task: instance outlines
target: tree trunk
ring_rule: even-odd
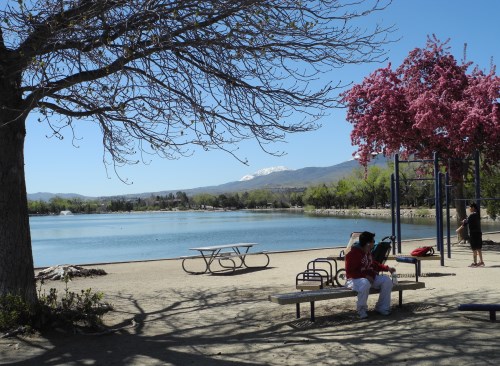
[[[466,208],[466,201],[463,200],[465,195],[464,179],[467,175],[468,171],[468,162],[464,161],[458,161],[449,169],[453,170],[449,173],[458,181],[455,184],[454,192],[455,204],[456,211],[457,227],[461,226],[463,220],[467,217]],[[459,243],[463,240],[465,241],[469,239],[467,229],[463,229],[457,232]]]
[[[0,118],[0,296],[10,294],[20,295],[28,304],[33,305],[37,301],[35,282],[27,202],[27,197],[24,168],[24,142],[26,133],[25,124],[25,118],[9,114],[9,109],[3,108]]]
[[[466,217],[466,202],[462,200],[456,200],[455,203],[457,218],[457,227],[461,226],[462,222]],[[455,192],[455,198],[463,199],[464,195],[464,186],[463,182],[456,183]],[[465,228],[460,229],[462,230],[457,231],[458,242],[466,241],[469,240],[468,230]]]
[[[466,217],[467,216],[466,211],[466,201],[463,200],[464,196],[464,182],[460,182],[456,184],[455,191],[455,198],[460,200],[455,201],[456,203],[455,204],[457,216],[457,224],[460,226],[462,222]]]

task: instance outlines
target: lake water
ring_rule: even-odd
[[[391,221],[385,218],[371,219],[344,217],[319,217],[300,213],[249,211],[230,211],[226,212],[168,212],[31,217],[30,221],[34,262],[36,267],[48,266],[58,264],[76,264],[171,258],[194,254],[189,248],[202,246],[243,242],[254,242],[259,244],[258,250],[277,251],[310,248],[345,246],[352,231],[368,230],[376,233],[378,239],[391,234]],[[437,236],[433,220],[406,220],[402,225],[402,239],[411,239]],[[483,231],[489,231],[490,227],[483,224]]]

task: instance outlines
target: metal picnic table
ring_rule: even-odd
[[[250,249],[258,243],[233,243],[235,244],[230,244],[210,246],[191,248],[189,250],[198,251],[201,255],[183,257],[182,267],[185,272],[193,274],[200,274],[208,272],[213,273],[221,271],[214,271],[212,267],[213,263],[216,261],[223,270],[232,270],[232,272],[239,268],[264,268],[268,266],[270,261],[268,254],[265,252],[250,252]],[[185,263],[187,260],[191,260],[201,258],[205,261],[205,270],[201,272],[197,272],[191,271],[186,268]],[[248,255],[256,255],[259,254],[265,255],[267,260],[263,266],[250,266],[244,261]]]

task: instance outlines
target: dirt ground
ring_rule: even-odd
[[[0,364],[19,365],[204,365],[388,365],[497,365],[500,359],[500,327],[498,322],[491,322],[487,312],[459,312],[456,307],[462,303],[500,303],[500,245],[487,245],[484,249],[485,268],[469,268],[472,256],[468,245],[453,245],[450,259],[445,256],[444,267],[437,261],[427,261],[422,264],[423,275],[419,280],[426,283],[426,289],[404,292],[403,308],[397,307],[397,294],[393,293],[392,315],[384,317],[370,310],[368,320],[358,320],[355,311],[355,297],[316,303],[316,322],[309,321],[309,306],[303,306],[303,318],[295,319],[295,305],[281,306],[267,301],[270,294],[294,291],[295,275],[304,269],[310,259],[338,253],[339,248],[270,254],[270,265],[267,269],[237,272],[232,275],[189,275],[182,270],[180,260],[172,260],[98,265],[109,274],[99,277],[74,279],[69,285],[71,292],[89,288],[105,293],[105,300],[113,304],[115,310],[105,315],[104,322],[113,331],[103,334],[75,333],[57,329],[31,335],[0,339]],[[413,280],[414,266],[402,263],[388,262],[397,269],[401,279]],[[415,247],[434,244],[428,240],[403,243],[403,254]],[[65,285],[58,280],[44,284],[44,290],[54,286],[63,291]],[[500,234],[484,234],[484,239],[500,242]],[[377,297],[371,294],[369,304],[372,309]]]

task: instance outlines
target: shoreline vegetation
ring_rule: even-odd
[[[312,214],[331,216],[346,216],[369,217],[371,216],[376,217],[391,217],[391,213],[390,209],[376,209],[369,208],[365,209],[313,209]],[[400,216],[406,218],[436,218],[436,213],[435,209],[421,208],[406,208],[400,210]],[[487,215],[483,214],[480,220],[491,222],[496,222],[496,220]],[[457,219],[456,209],[450,209],[450,217],[453,221]],[[443,210],[443,218],[446,214],[446,210]]]
[[[193,212],[236,211],[240,210],[245,211],[269,211],[292,212],[309,214],[321,216],[341,216],[362,217],[366,218],[373,217],[391,217],[391,213],[390,209],[383,208],[347,209],[328,209],[314,208],[292,207],[290,208],[263,208],[241,209],[214,208],[196,209],[177,209],[179,208],[161,210],[119,211],[97,212],[94,214],[119,214],[128,213],[181,212]],[[429,218],[431,219],[436,217],[436,211],[432,208],[416,208],[402,208],[400,211],[400,216],[406,218]],[[483,214],[480,220],[490,222],[496,222],[498,221],[487,215]],[[451,220],[457,220],[456,210],[454,208],[450,210],[450,216]],[[30,214],[29,216],[57,216],[60,214],[50,213],[48,214]],[[86,213],[72,213],[69,215],[78,215]],[[446,214],[446,210],[443,210],[443,218]]]

